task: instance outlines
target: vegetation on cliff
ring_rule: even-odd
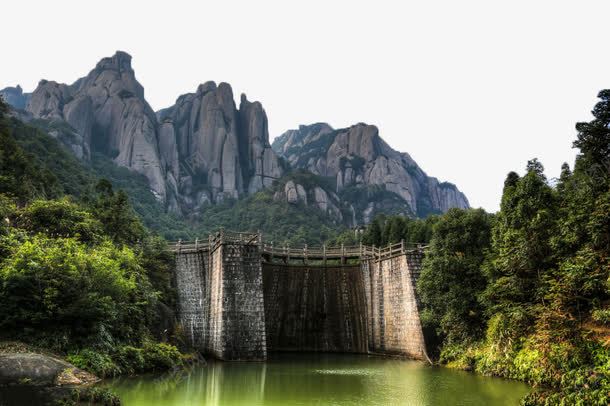
[[[301,203],[293,205],[273,198],[273,189],[261,191],[244,199],[236,200],[230,200],[214,205],[205,206],[202,210],[200,223],[197,228],[199,230],[198,235],[205,236],[221,228],[235,230],[262,231],[265,240],[280,244],[296,244],[301,245],[306,243],[320,245],[325,241],[335,236],[344,226],[336,223],[317,208],[307,206]]]

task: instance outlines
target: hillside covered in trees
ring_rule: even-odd
[[[172,259],[164,241],[148,231],[132,208],[126,193],[114,189],[109,181],[96,179],[51,138],[34,128],[8,118],[6,106],[0,101],[0,254],[0,352],[24,348],[65,358],[74,365],[103,377],[169,369],[181,364],[187,359],[174,345],[182,345],[174,334],[173,312],[175,301],[170,278]],[[110,395],[108,405],[114,401]]]
[[[512,171],[506,176],[500,211],[494,215],[482,211],[453,209],[443,215],[415,221],[398,217],[378,218],[365,230],[364,239],[370,243],[382,245],[403,239],[430,243],[417,288],[423,303],[423,324],[435,340],[431,341],[437,359],[443,364],[484,374],[523,380],[538,388],[522,402],[527,405],[608,405],[610,399],[610,91],[605,90],[599,93],[600,102],[593,109],[594,121],[576,124],[578,136],[573,146],[580,151],[573,168],[564,163],[559,180],[550,182],[545,175],[542,163],[535,159],[528,162],[523,177]]]

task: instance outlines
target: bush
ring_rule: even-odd
[[[121,370],[117,364],[112,359],[109,355],[98,352],[88,349],[84,349],[77,353],[68,355],[66,359],[75,366],[92,373],[102,378],[111,377],[121,374]]]
[[[89,243],[100,242],[103,231],[101,223],[93,218],[89,213],[65,197],[64,199],[55,201],[51,200],[36,200],[29,205],[20,212],[17,222],[18,226],[34,234],[42,232],[51,237],[73,237],[83,242]]]
[[[477,346],[469,346],[457,344],[448,344],[443,346],[439,358],[439,362],[446,365],[451,368],[459,369],[469,371],[474,371],[479,355]]]
[[[610,309],[597,309],[592,312],[592,319],[597,322],[601,324],[610,325]]]
[[[172,369],[182,364],[182,356],[179,350],[175,346],[164,343],[153,343],[149,342],[144,345],[142,354],[144,358],[145,369],[151,371],[160,371]]]
[[[146,342],[142,348],[140,348],[128,345],[120,346],[110,354],[104,353],[89,349],[85,349],[75,353],[68,355],[67,360],[77,367],[83,369],[103,378],[116,376],[122,374],[126,374],[131,375],[139,373],[157,371],[166,371],[183,365],[183,355],[175,346],[164,343]]]
[[[28,239],[16,248],[0,269],[0,330],[20,339],[32,342],[44,338],[45,342],[54,343],[52,349],[60,351],[91,346],[109,351],[119,342],[138,340],[147,332],[146,324],[156,298],[144,271],[138,264],[134,253],[128,248],[118,248],[107,241],[96,247],[89,247],[73,239],[50,239],[43,236],[37,236]]]
[[[131,346],[120,346],[117,350],[114,356],[114,359],[121,369],[123,373],[131,375],[145,370],[146,365],[142,349]]]
[[[120,398],[113,392],[107,388],[97,387],[88,387],[76,388],[72,390],[67,398],[57,400],[54,405],[61,406],[74,406],[86,404],[94,404],[104,406],[120,406],[121,404]]]

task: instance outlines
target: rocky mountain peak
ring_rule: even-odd
[[[29,99],[30,93],[23,93],[23,88],[19,85],[18,85],[14,87],[8,87],[0,90],[0,95],[8,104],[12,106],[16,109],[21,110],[25,109],[27,103]]]
[[[114,70],[120,73],[125,72],[129,72],[134,73],[131,64],[132,56],[124,51],[116,51],[114,55],[110,57],[106,57],[100,60],[97,64],[95,70],[99,71],[108,70]]]
[[[174,105],[155,113],[144,98],[144,87],[137,81],[129,53],[118,51],[112,56],[101,59],[87,75],[70,85],[42,79],[32,94],[24,93],[20,86],[1,90],[0,94],[19,111],[19,117],[28,120],[33,118],[50,123],[48,134],[64,142],[80,159],[89,160],[93,152],[104,155],[119,165],[144,175],[148,179],[151,192],[171,211],[188,215],[199,213],[202,206],[229,198],[239,198],[271,186],[293,168],[311,172],[312,178],[303,184],[298,182],[290,183],[276,197],[289,203],[302,202],[315,205],[338,219],[348,219],[352,225],[368,222],[376,212],[391,212],[423,216],[429,213],[446,211],[451,207],[468,207],[467,200],[456,187],[427,176],[407,154],[395,151],[383,141],[376,126],[363,123],[336,130],[326,123],[299,126],[297,130],[289,130],[270,144],[267,113],[259,101],[251,101],[242,93],[237,108],[231,86],[227,83],[210,81],[200,84],[194,92],[179,96]]]
[[[217,84],[213,81],[208,81],[204,83],[199,85],[197,89],[197,94],[200,95],[204,95],[204,94],[217,89]]]
[[[351,196],[354,206],[362,209],[357,215],[363,223],[369,221],[375,210],[376,203],[381,207],[396,207],[395,197],[400,198],[409,213],[419,216],[443,212],[452,207],[468,208],[468,202],[465,196],[453,185],[445,183],[441,186],[436,178],[428,177],[411,158],[408,154],[402,154],[392,149],[379,135],[379,130],[376,126],[360,123],[347,128],[335,130],[323,122],[308,126],[300,126],[298,130],[289,130],[276,139],[273,144],[274,150],[288,161],[293,167],[306,170],[323,177],[334,179],[337,193]],[[378,202],[368,202],[364,207],[357,194],[369,195],[373,189],[378,197]]]

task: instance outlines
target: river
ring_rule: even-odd
[[[213,362],[184,371],[162,375],[152,375],[112,380],[104,383],[118,393],[124,406],[194,406],[221,405],[225,406],[318,405],[427,405],[433,406],[454,405],[492,406],[497,405],[518,405],[519,401],[531,388],[519,382],[481,376],[461,371],[429,366],[421,362],[359,355],[331,354],[285,354],[272,356],[268,362],[235,362],[231,363]]]

